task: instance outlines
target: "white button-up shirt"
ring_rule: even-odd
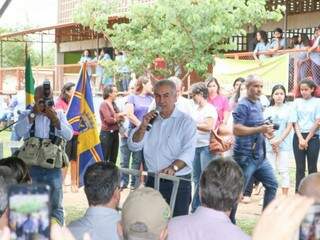
[[[49,138],[50,126],[50,120],[45,115],[41,114],[37,114],[35,118],[35,137],[48,139]],[[57,116],[60,121],[60,125],[61,129],[60,130],[56,128],[55,129],[55,135],[64,139],[68,141],[72,138],[73,134],[73,130],[71,126],[68,122],[65,115],[62,111],[58,110],[57,111]],[[29,137],[30,132],[32,125],[29,121],[28,115],[30,114],[30,111],[25,111],[19,116],[19,120],[15,126],[15,131],[17,135],[17,136],[22,137],[25,139]]]
[[[159,115],[153,123],[151,130],[146,132],[143,138],[140,142],[133,142],[133,135],[138,129],[138,127],[132,130],[129,135],[128,142],[129,149],[133,151],[138,151],[143,149],[144,157],[148,170],[152,172],[158,172],[168,167],[176,160],[183,160],[187,165],[176,173],[176,176],[180,176],[188,174],[192,172],[192,163],[195,155],[196,139],[196,122],[189,116],[175,108],[170,117],[165,119]]]

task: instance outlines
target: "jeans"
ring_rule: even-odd
[[[130,82],[131,80],[131,74],[129,73],[121,73],[120,79],[121,83],[122,91],[128,91]]]
[[[307,150],[300,150],[298,147],[299,143],[297,135],[295,133],[293,140],[293,146],[294,154],[296,165],[296,185],[295,189],[297,193],[301,180],[305,177],[306,160],[307,158],[308,166],[308,172],[309,174],[317,172],[317,164],[319,152],[319,137],[318,135],[314,135],[309,141]],[[307,133],[302,133],[302,135],[305,139],[308,134],[309,133]]]
[[[64,213],[62,205],[63,194],[62,187],[62,180],[61,169],[58,168],[48,169],[36,166],[32,166],[30,169],[30,174],[33,183],[46,184],[50,186],[51,188],[51,217],[55,218],[60,224],[61,225],[63,225],[64,221]]]
[[[191,181],[185,181],[181,180],[178,188],[175,205],[173,213],[173,217],[177,216],[188,215],[190,202],[191,202]],[[160,179],[160,188],[159,190],[162,195],[168,204],[170,204],[171,194],[173,185],[172,181],[163,179]],[[149,187],[154,188],[154,177],[149,176],[147,180],[146,186]],[[191,179],[191,177],[189,173],[188,175],[180,176],[181,178],[190,179]]]
[[[263,205],[263,209],[275,198],[278,186],[276,178],[274,174],[274,170],[268,160],[255,160],[250,156],[238,155],[234,155],[234,159],[239,165],[243,171],[245,183],[244,184],[244,189],[247,187],[252,176],[256,179],[262,183],[265,189]],[[230,218],[233,223],[236,223],[235,217],[237,208],[237,204],[231,211]]]
[[[200,205],[199,188],[199,184],[201,175],[204,170],[213,159],[214,161],[215,155],[210,152],[208,146],[203,146],[205,147],[197,147],[195,150],[195,155],[193,163],[193,181],[195,188],[195,190],[192,203],[192,212],[194,212]]]
[[[132,152],[128,147],[127,138],[121,138],[120,149],[120,164],[121,168],[129,168],[130,158],[132,154]],[[129,176],[130,175],[121,173],[121,187],[127,187],[129,182]]]
[[[141,165],[143,161],[143,150],[135,152],[132,152],[132,160],[131,169],[139,170]],[[131,185],[132,186],[136,188],[139,186],[139,177],[133,175]]]
[[[101,131],[100,134],[100,139],[102,151],[104,157],[104,161],[108,162],[109,161],[114,163],[115,164],[117,160],[119,144],[119,132],[117,131]]]

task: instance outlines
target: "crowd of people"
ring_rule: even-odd
[[[320,82],[320,53],[316,50],[319,46],[320,34],[320,25],[315,30],[313,38],[309,39],[308,35],[306,33],[302,33],[298,34],[286,39],[284,36],[283,30],[279,28],[274,29],[273,34],[271,41],[268,40],[268,35],[266,31],[261,30],[256,33],[256,44],[254,49],[253,54],[254,59],[259,60],[265,59],[279,54],[277,50],[291,49],[295,49],[298,51],[290,53],[290,63],[294,68],[297,82],[309,77],[313,79],[319,86]]]
[[[293,216],[296,222],[285,230],[278,232],[264,233],[268,224],[272,228],[272,222],[265,221],[274,213],[279,219],[285,214],[292,214],[291,209],[278,213],[276,207],[271,203],[276,196],[278,185],[276,175],[280,173],[280,183],[282,195],[288,195],[290,186],[289,173],[289,163],[290,153],[294,154],[296,165],[295,192],[305,195],[309,198],[298,197],[276,200],[274,204],[294,206],[298,203],[304,203],[309,207],[313,202],[309,197],[319,199],[317,164],[320,146],[318,130],[320,122],[320,101],[314,95],[317,86],[313,81],[306,79],[299,82],[299,94],[293,102],[287,102],[285,86],[275,85],[270,94],[270,102],[262,95],[263,83],[259,76],[251,75],[244,78],[239,78],[234,81],[232,94],[224,96],[218,80],[209,76],[206,81],[193,84],[188,91],[189,97],[183,96],[184,89],[182,81],[176,77],[157,81],[154,85],[146,75],[130,82],[127,96],[117,97],[117,88],[113,85],[104,86],[99,112],[101,123],[100,139],[104,158],[102,162],[91,165],[86,171],[84,178],[84,187],[89,206],[84,216],[67,226],[76,239],[81,239],[87,234],[93,239],[142,239],[209,239],[250,239],[236,224],[237,205],[242,198],[242,192],[252,187],[253,178],[262,183],[264,188],[263,209],[266,209],[254,232],[253,239],[265,239],[263,234],[275,234],[268,239],[291,239],[278,237],[282,234],[293,235],[308,208],[304,208]],[[66,168],[63,155],[51,155],[65,150],[71,162],[71,175],[75,174],[77,138],[78,133],[73,131],[65,116],[75,85],[68,82],[63,88],[54,108],[46,103],[47,96],[52,96],[52,92],[46,93],[42,84],[35,89],[35,105],[33,109],[22,112],[14,130],[16,135],[23,138],[25,142],[17,154],[18,158],[2,159],[0,163],[7,171],[0,171],[0,176],[19,183],[45,183],[52,187],[51,204],[51,215],[54,223],[64,225],[64,215],[62,201],[63,193],[62,189]],[[173,189],[173,182],[167,179],[160,179],[159,191],[153,190],[158,173],[180,178],[174,209],[170,209],[169,205]],[[147,171],[149,175],[145,179],[136,176],[131,178],[116,167],[119,148],[121,167]],[[212,130],[232,146],[220,152],[212,147],[213,137]],[[121,212],[118,211],[121,191],[129,187],[132,191],[124,204]],[[306,163],[308,161],[308,171],[310,180],[304,180]],[[5,202],[1,212],[4,219],[7,215],[7,206]],[[49,139],[53,145],[41,144],[40,139]],[[32,155],[36,147],[40,149],[38,155]],[[72,184],[75,191],[77,187],[72,175]],[[8,225],[4,220],[3,225]]]
[[[315,96],[320,80],[313,74],[313,81],[305,77],[309,56],[313,73],[319,75],[317,59],[320,55],[315,51],[320,41],[320,27],[318,27],[313,45],[303,33],[292,42],[295,48],[308,48],[308,54],[301,52],[298,57],[300,78],[295,99],[288,102],[286,88],[282,85],[275,85],[270,93],[263,94],[263,80],[257,75],[242,76],[234,80],[233,89],[225,89],[217,79],[211,76],[204,81],[192,84],[189,89],[184,89],[184,83],[176,76],[163,80],[152,81],[147,75],[132,79],[129,68],[124,64],[118,69],[121,86],[114,85],[112,76],[107,76],[103,67],[104,62],[111,61],[111,57],[104,49],[95,52],[94,59],[86,49],[79,63],[88,63],[88,75],[94,79],[92,65],[95,65],[96,83],[103,94],[98,112],[101,124],[99,136],[104,160],[88,167],[84,176],[84,188],[89,206],[84,216],[68,225],[66,229],[56,227],[64,225],[63,194],[63,183],[68,171],[68,162],[70,162],[72,191],[77,193],[77,146],[79,132],[74,131],[65,117],[76,85],[68,82],[63,87],[60,95],[53,105],[53,93],[42,85],[35,88],[34,108],[21,112],[12,133],[15,137],[24,140],[24,144],[12,157],[0,160],[0,227],[6,235],[8,226],[14,229],[7,220],[9,214],[7,196],[11,184],[48,184],[51,188],[51,195],[52,239],[208,239],[251,239],[236,224],[237,207],[240,202],[249,203],[253,186],[262,183],[264,194],[262,201],[263,215],[254,230],[252,240],[276,239],[292,239],[296,233],[311,205],[320,201],[320,177],[317,168],[320,146],[319,134],[320,118],[320,100]],[[274,37],[269,44],[265,31],[257,32],[257,43],[254,53],[255,59],[262,59],[275,55],[277,51],[286,47],[281,28],[274,31]],[[290,197],[289,159],[293,154],[296,167],[294,197]],[[301,240],[310,239],[316,225],[315,221],[304,223],[299,236]],[[21,233],[21,239],[31,239],[41,232],[48,234],[48,228],[34,228],[34,232]],[[121,168],[148,172],[146,177],[128,175],[116,166],[119,158]],[[178,179],[179,183],[175,198],[175,206],[169,208],[174,185],[170,179]],[[121,191],[129,187],[131,192],[119,212]],[[125,63],[125,53],[117,52],[116,60]],[[24,218],[24,222],[29,223],[36,217],[29,213]],[[159,190],[154,190],[159,175],[173,177],[159,179]],[[275,200],[279,184],[283,197]],[[307,162],[309,176],[304,176]],[[289,222],[284,228],[283,221]]]

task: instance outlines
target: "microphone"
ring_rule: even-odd
[[[155,117],[151,119],[147,127],[147,131],[151,130],[153,123],[160,113],[161,111],[161,107],[159,106],[157,106],[154,111],[155,111],[156,115]]]

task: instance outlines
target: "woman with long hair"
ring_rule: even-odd
[[[226,125],[230,114],[230,110],[228,98],[220,94],[220,86],[216,78],[212,77],[209,77],[206,81],[206,86],[208,89],[208,102],[213,105],[216,109],[218,114],[218,120],[216,126],[217,127],[218,127],[223,124],[224,125]]]
[[[290,152],[292,148],[291,143],[292,139],[289,135],[292,129],[291,110],[290,112],[289,107],[286,103],[286,90],[284,86],[279,84],[280,85],[276,85],[272,88],[270,106],[264,110],[264,115],[265,119],[270,119],[273,124],[277,124],[280,128],[274,132],[274,137],[268,140],[266,146],[267,159],[272,165],[274,170],[279,172],[281,177],[282,195],[288,195],[290,185],[289,180],[289,162]]]
[[[78,191],[77,180],[77,149],[78,133],[74,132],[71,140],[67,142],[65,151],[69,159],[70,164],[71,186],[71,190],[72,192],[76,192]],[[74,91],[75,84],[71,82],[68,82],[62,87],[60,95],[55,104],[55,108],[57,109],[61,109],[66,114],[67,111],[73,95]],[[64,180],[67,174],[68,168],[69,167],[64,167],[66,168],[63,168],[63,178]]]
[[[297,62],[298,78],[298,82],[301,80],[306,78],[308,69],[310,69],[310,64],[308,55],[306,51],[302,51],[297,54]],[[308,34],[302,33],[298,35],[298,44],[297,48],[303,50],[307,50],[310,46],[310,41],[307,35]]]
[[[143,116],[148,112],[149,107],[154,99],[152,94],[153,88],[150,79],[144,76],[140,76],[136,81],[135,88],[135,94],[130,95],[127,102],[126,106],[127,116],[130,122],[129,128],[134,128],[140,125],[141,121],[143,120]],[[143,155],[142,151],[132,152],[132,161],[131,168],[136,170],[140,169],[142,163]],[[131,187],[134,188],[138,187],[138,178],[133,176],[132,180]]]
[[[261,30],[256,33],[256,39],[257,43],[255,49],[253,53],[253,55],[256,60],[260,59],[260,60],[268,57],[267,55],[261,54],[260,53],[260,52],[264,52],[268,50],[268,40],[267,33],[264,31]]]
[[[317,85],[311,80],[302,80],[298,85],[300,94],[303,97],[294,99],[293,108],[293,112],[292,121],[294,125],[295,134],[293,140],[293,146],[294,154],[296,165],[296,190],[297,192],[301,180],[305,177],[306,159],[308,163],[308,172],[309,174],[317,172],[317,164],[319,152],[320,145],[319,141],[318,124],[320,120],[320,103],[319,99],[314,97],[315,92]]]

